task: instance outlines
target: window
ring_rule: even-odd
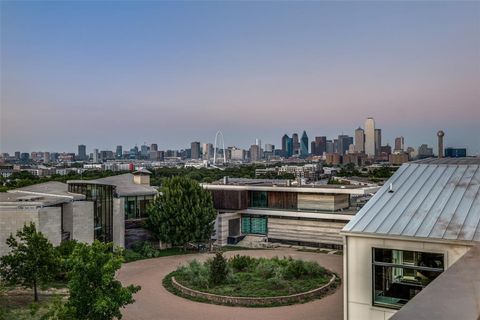
[[[267,218],[264,216],[242,216],[242,222],[241,227],[243,235],[244,234],[257,234],[266,235],[267,233]]]
[[[252,191],[251,194],[251,205],[252,207],[261,208],[268,208],[268,201],[267,192],[261,191]]]
[[[387,249],[373,248],[373,305],[398,309],[405,304],[439,275],[444,271],[444,254]]]

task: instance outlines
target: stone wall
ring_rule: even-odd
[[[201,298],[212,302],[229,305],[250,306],[277,304],[286,304],[302,302],[308,299],[325,295],[335,289],[335,281],[337,278],[334,273],[327,284],[321,287],[305,292],[286,296],[268,297],[239,297],[225,296],[202,292],[186,287],[175,280],[175,277],[172,277],[172,285],[178,290],[184,294],[193,297]]]

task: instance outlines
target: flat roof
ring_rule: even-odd
[[[315,185],[311,184],[303,185],[288,185],[286,180],[254,179],[233,178],[229,178],[227,184],[223,184],[223,179],[212,183],[205,183],[201,185],[208,190],[236,190],[240,191],[244,190],[257,191],[275,191],[286,192],[309,193],[340,194],[365,195],[374,193],[381,188],[378,186],[344,185]]]
[[[438,320],[465,319],[480,319],[480,274],[479,270],[480,262],[480,246],[473,247],[455,263],[438,277],[390,318],[392,320],[429,320],[433,319]]]
[[[42,207],[53,206],[55,205],[73,201],[72,197],[57,196],[49,195],[42,195],[28,194],[20,192],[8,192],[6,193],[0,193],[0,207]]]
[[[133,196],[150,195],[154,195],[158,194],[157,188],[147,185],[138,184],[134,183],[134,175],[130,173],[124,174],[113,176],[92,180],[74,180],[66,182],[68,183],[79,183],[90,184],[111,185],[116,187],[116,193],[120,196]]]
[[[24,193],[42,195],[46,195],[62,197],[67,197],[72,198],[75,200],[81,200],[85,199],[85,195],[74,193],[68,192],[68,184],[56,181],[51,181],[49,182],[41,183],[28,186],[8,191],[8,193]]]
[[[452,241],[480,241],[480,158],[449,158],[445,162],[444,159],[414,162],[403,164],[397,171],[344,228],[341,233],[360,235],[377,235],[407,238],[416,238]]]

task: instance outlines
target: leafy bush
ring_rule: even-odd
[[[288,279],[299,279],[306,275],[307,275],[307,270],[305,269],[305,265],[304,261],[300,260],[291,260],[285,270],[285,278]]]
[[[217,252],[214,259],[212,261],[210,267],[210,282],[216,285],[226,282],[225,281],[229,272],[227,261],[223,256],[222,252]]]
[[[210,279],[210,264],[208,263],[202,264],[197,261],[198,260],[194,260],[189,262],[188,266],[180,268],[180,273],[182,274],[182,278],[186,279],[189,282],[193,285],[197,287],[203,287],[208,288]]]
[[[129,249],[125,249],[123,252],[124,263],[125,262],[130,262],[143,259],[145,258],[139,253]]]
[[[279,267],[277,263],[275,261],[264,259],[260,259],[255,269],[255,272],[261,277],[265,279],[268,279],[274,276],[276,272]]]
[[[236,272],[240,272],[250,270],[254,268],[256,264],[256,259],[253,258],[249,256],[242,256],[237,254],[231,258],[230,258],[228,262],[232,269]]]

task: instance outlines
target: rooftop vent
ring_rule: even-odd
[[[389,191],[387,192],[392,193],[394,192],[393,187],[393,183],[390,183],[389,190]]]

